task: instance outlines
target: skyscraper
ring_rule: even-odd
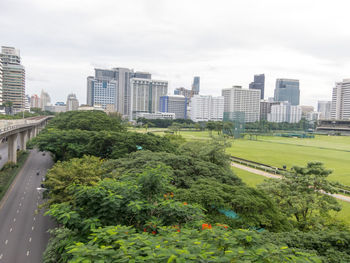
[[[93,106],[95,105],[99,105],[110,111],[114,110],[125,116],[131,116],[132,100],[132,96],[131,79],[141,79],[146,81],[150,86],[151,96],[155,97],[159,82],[155,81],[154,84],[151,79],[151,74],[147,72],[135,72],[131,69],[123,68],[113,68],[111,69],[95,69],[95,76],[89,76],[87,79],[87,105]],[[156,107],[158,109],[159,100],[158,102],[152,102],[157,104]],[[156,90],[154,94],[152,93],[153,89]]]
[[[194,95],[198,95],[200,91],[200,78],[199,76],[195,76],[193,81],[192,88],[192,96]]]
[[[300,99],[299,80],[289,79],[277,79],[276,81],[276,85],[274,93],[274,100],[277,101],[287,101],[292,105],[299,105],[300,101]]]
[[[68,95],[67,100],[66,107],[66,111],[74,111],[78,110],[79,106],[79,102],[78,99],[77,99],[75,94],[72,93]]]
[[[130,110],[129,119],[132,120],[136,118],[137,113],[144,112],[153,113],[159,111],[159,107],[160,97],[166,95],[168,91],[168,83],[167,81],[147,79],[145,78],[132,78],[130,81]]]
[[[233,86],[232,88],[224,89],[222,91],[222,95],[224,98],[224,114],[231,116],[239,115],[244,117],[244,122],[252,122],[259,121],[260,115],[260,90],[252,89],[244,89],[240,86]]]
[[[261,91],[261,99],[264,99],[264,94],[265,80],[265,76],[264,74],[260,74],[258,75],[254,75],[254,82],[251,82],[249,85],[249,89],[257,89]]]
[[[185,96],[179,95],[174,95],[170,96],[161,96],[160,98],[159,111],[162,112],[171,113],[175,113],[175,118],[178,119],[186,119],[187,117],[187,99]]]
[[[331,109],[332,101],[318,101],[318,105],[317,110],[320,114],[319,117],[321,119],[331,119]]]
[[[42,110],[45,110],[45,107],[50,105],[51,101],[51,99],[48,93],[43,90],[41,91],[40,102],[40,106]]]
[[[336,85],[333,89],[332,97],[331,112],[331,118],[334,119],[339,120],[343,120],[350,119],[350,79],[345,79],[341,82],[336,83]]]
[[[12,47],[7,47],[3,46],[0,54],[0,58],[2,62],[2,77],[3,81],[2,86],[2,102],[11,102],[13,106],[14,111],[16,112],[24,110],[25,104],[25,69],[21,64],[20,51]]]

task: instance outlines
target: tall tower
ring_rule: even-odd
[[[264,94],[265,80],[265,76],[264,74],[260,74],[258,75],[254,75],[254,82],[251,82],[249,85],[249,89],[257,89],[261,91],[261,95],[260,99],[264,99]]]
[[[276,81],[276,85],[274,93],[274,100],[277,101],[287,101],[292,105],[299,105],[300,103],[300,95],[299,84],[299,80],[291,79],[277,79]]]
[[[15,112],[23,111],[25,107],[25,69],[21,64],[20,51],[12,47],[7,47],[3,46],[0,54],[0,58],[2,62],[2,77],[3,81],[2,86],[2,101],[12,103],[13,108]]]
[[[194,95],[198,95],[200,91],[200,78],[199,76],[195,76],[193,81],[192,88],[192,96]]]
[[[336,83],[336,85],[333,89],[332,97],[331,110],[331,117],[332,119],[341,120],[350,119],[350,79],[345,79],[341,82]]]

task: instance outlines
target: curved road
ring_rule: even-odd
[[[46,174],[47,169],[52,168],[53,162],[48,153],[45,156],[36,150],[31,150],[29,157],[5,196],[0,204],[0,263],[37,263],[42,262],[42,255],[46,247],[49,237],[47,230],[54,227],[53,223],[49,218],[43,216],[43,211],[38,210],[38,205],[42,204],[42,196],[36,188],[40,187],[42,177]],[[35,174],[40,170],[40,175]]]

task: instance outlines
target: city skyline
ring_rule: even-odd
[[[349,77],[350,67],[348,60],[350,53],[347,48],[350,41],[350,35],[347,30],[347,1],[337,1],[337,5],[322,2],[317,5],[303,1],[248,1],[240,2],[224,1],[219,5],[214,1],[146,1],[136,1],[129,3],[110,1],[90,2],[81,10],[82,1],[62,1],[55,3],[38,0],[21,1],[17,0],[2,0],[0,6],[0,20],[3,26],[0,30],[2,45],[13,46],[21,50],[22,62],[27,71],[26,94],[39,94],[41,89],[47,90],[55,101],[63,101],[66,95],[72,92],[76,93],[79,101],[86,101],[85,86],[86,76],[93,75],[93,68],[127,67],[150,72],[155,78],[169,80],[169,93],[178,87],[190,88],[193,76],[201,76],[201,93],[219,96],[222,89],[238,85],[247,88],[254,74],[264,73],[266,77],[265,88],[265,98],[273,96],[274,84],[277,78],[300,79],[301,100],[300,105],[316,105],[318,100],[330,100],[333,88],[336,82]],[[312,12],[313,20],[309,19]]]

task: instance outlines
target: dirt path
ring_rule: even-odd
[[[265,177],[270,178],[280,179],[281,177],[281,176],[273,174],[263,171],[256,169],[240,164],[232,162],[231,161],[231,166],[247,171],[251,173],[257,174]],[[328,194],[340,200],[347,201],[345,202],[350,202],[350,197],[344,195],[338,194]]]

